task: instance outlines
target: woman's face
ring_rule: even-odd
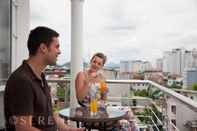
[[[94,56],[93,60],[92,58],[90,65],[91,63],[90,67],[90,71],[91,70],[95,72],[99,70],[103,67],[103,59],[97,56]]]

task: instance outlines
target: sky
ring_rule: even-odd
[[[83,16],[84,34],[83,57],[85,61],[89,61],[90,57],[97,52],[102,52],[106,54],[109,62],[119,63],[122,60],[145,60],[153,62],[158,58],[161,58],[164,51],[172,50],[174,48],[185,48],[189,50],[197,47],[197,0],[84,0],[84,7],[83,5],[84,12]],[[70,60],[70,52],[71,48],[70,37],[70,23],[71,17],[70,13],[71,5],[71,0],[60,0],[56,1],[42,0],[30,0],[31,16],[31,28],[42,25],[47,26],[54,29],[60,33],[60,46],[62,54],[60,56],[57,63],[61,64]]]

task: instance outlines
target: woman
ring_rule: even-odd
[[[95,54],[94,54],[90,61],[90,68],[87,70],[79,72],[77,75],[75,83],[76,87],[76,93],[78,101],[78,103],[82,106],[88,106],[90,101],[90,95],[89,93],[91,85],[92,84],[102,81],[106,81],[105,80],[104,76],[100,73],[99,72],[103,67],[106,61],[106,56],[102,53],[97,53]]]
[[[77,96],[78,102],[81,106],[86,107],[89,105],[90,101],[90,94],[91,84],[97,83],[105,80],[104,76],[100,73],[99,72],[103,67],[106,61],[106,56],[102,53],[95,53],[91,59],[90,64],[90,68],[87,70],[79,72],[77,75],[75,83],[76,87],[76,94]],[[116,122],[108,122],[107,124],[106,122],[107,130],[113,131],[111,130],[119,130],[116,126],[119,124]],[[95,128],[99,128],[98,122],[91,126],[94,126]],[[105,99],[106,98],[101,96],[101,99]],[[107,90],[106,91],[107,93]]]

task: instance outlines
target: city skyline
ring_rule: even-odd
[[[158,58],[161,58],[164,51],[172,50],[174,48],[180,48],[185,47],[188,51],[195,47],[197,30],[197,25],[195,24],[197,21],[197,3],[192,0],[179,0],[169,1],[171,0],[163,1],[162,0],[156,1],[153,0],[149,1],[132,1],[126,0],[123,2],[119,0],[84,0],[84,51],[83,56],[86,61],[88,61],[92,54],[98,51],[103,52],[108,56],[108,62],[112,62],[119,63],[120,60],[146,60],[152,63]],[[70,0],[57,2],[55,1],[49,1],[43,0],[41,1],[36,0],[30,1],[31,5],[31,28],[40,25],[48,26],[60,32],[60,40],[62,53],[57,63],[64,63],[70,60]]]

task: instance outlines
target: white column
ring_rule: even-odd
[[[70,99],[70,107],[76,107],[77,105],[76,93],[75,86],[75,79],[78,72],[83,70],[83,58],[82,60],[83,54],[83,6],[84,0],[71,0],[71,82]]]
[[[13,0],[12,7],[12,57],[11,55],[12,61],[12,68],[11,66],[12,71],[16,69],[19,65],[21,65],[23,59],[26,59],[28,55],[27,43],[28,33],[29,35],[30,21],[30,5],[29,0]]]

